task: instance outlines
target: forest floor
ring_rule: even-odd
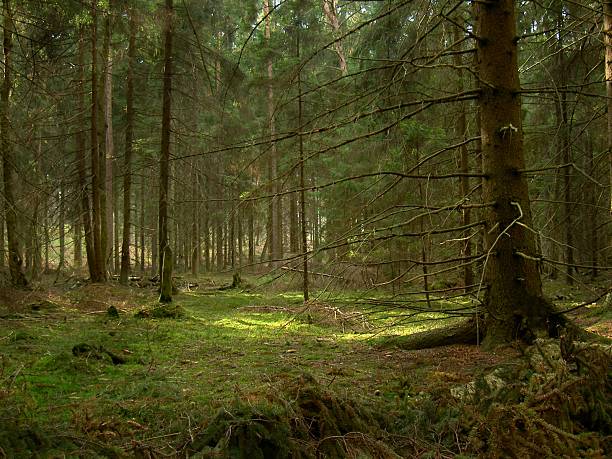
[[[407,334],[441,325],[437,321],[402,322],[402,310],[376,311],[357,305],[348,298],[331,303],[314,301],[304,307],[299,293],[217,289],[227,278],[198,279],[199,287],[176,295],[172,311],[177,317],[156,318],[156,292],[151,288],[69,283],[25,292],[0,288],[0,457],[224,457],[224,447],[236,457],[309,457],[308,450],[322,457],[453,457],[470,452],[470,432],[461,427],[460,401],[450,396],[451,391],[499,368],[517,367],[522,350],[512,346],[491,354],[474,345],[449,346],[413,352],[381,345],[387,335]],[[584,326],[612,339],[612,316],[595,306],[577,311],[574,316]],[[281,426],[287,435],[295,435],[303,453],[282,452],[273,432],[259,421],[287,415],[289,420]],[[581,302],[589,293],[553,286],[565,307]],[[610,443],[609,434],[603,433],[590,457],[603,457]],[[319,435],[312,435],[312,424],[296,433],[296,419],[312,420],[317,417]],[[260,430],[250,434],[247,430],[232,444],[231,436],[255,422]],[[337,449],[324,449],[322,443],[329,438],[343,436]],[[269,445],[247,453],[252,438],[268,441]],[[364,422],[359,439],[349,437],[355,433],[357,416]],[[316,404],[318,416],[302,414]],[[299,398],[309,390],[313,398],[305,401]],[[354,405],[350,412],[337,413],[347,405]],[[376,424],[377,430],[361,433]],[[211,428],[217,422],[219,433]],[[424,319],[439,317],[432,313]]]

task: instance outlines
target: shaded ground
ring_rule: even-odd
[[[137,319],[134,314],[155,304],[154,290],[110,285],[74,285],[69,288],[38,292],[0,291],[0,432],[0,456],[26,457],[43,450],[43,457],[96,457],[186,455],[222,408],[233,406],[237,412],[262,401],[293,399],[279,394],[296,390],[296,381],[310,381],[307,385],[331,406],[355,405],[375,413],[387,413],[403,419],[408,401],[423,398],[425,394],[449,394],[449,390],[495,368],[516,366],[520,351],[508,348],[497,354],[484,353],[476,346],[452,346],[420,351],[405,351],[377,346],[382,324],[395,322],[393,315],[360,315],[357,309],[316,302],[305,308],[298,294],[267,295],[229,290],[212,290],[222,282],[203,281],[201,289],[180,294],[175,301],[186,311],[183,319]],[[440,457],[451,457],[465,446],[460,438],[450,445],[434,435],[417,440],[402,436],[379,438],[373,433],[366,443],[342,451],[378,455],[381,439],[392,445],[399,454],[435,452]],[[608,334],[611,322],[593,308],[580,314],[582,322]],[[402,324],[401,333],[410,333],[412,325]],[[311,429],[300,433],[313,441]],[[111,306],[118,312],[118,316],[108,314]],[[298,409],[288,401],[285,410]]]

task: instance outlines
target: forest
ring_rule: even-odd
[[[15,458],[401,458],[605,458],[612,452],[612,1],[560,0],[1,0],[0,93],[0,457]]]

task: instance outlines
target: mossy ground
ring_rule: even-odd
[[[322,300],[305,306],[299,293],[228,290],[215,289],[230,279],[199,279],[200,289],[180,293],[174,300],[181,313],[168,318],[137,312],[154,308],[157,295],[154,290],[114,285],[86,285],[71,289],[50,289],[25,293],[4,291],[0,299],[0,453],[12,457],[103,457],[185,455],[198,432],[225,407],[262,400],[263,394],[279,394],[305,374],[326,392],[354,401],[378,413],[399,414],[409,398],[432,393],[472,380],[474,373],[516,358],[513,350],[499,355],[485,353],[475,346],[455,346],[423,351],[407,351],[378,347],[380,336],[406,334],[433,326],[434,312],[410,324],[402,311],[380,307],[378,311],[360,308],[352,298],[330,304]],[[413,440],[413,451],[432,452],[446,448],[435,437]],[[73,352],[74,346],[85,344],[105,352]],[[111,305],[119,312],[118,317],[108,312]],[[108,357],[112,354],[121,357],[122,363]]]

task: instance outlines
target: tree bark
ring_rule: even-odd
[[[91,136],[91,163],[92,197],[92,227],[94,251],[94,262],[93,270],[90,271],[92,282],[104,282],[106,279],[106,272],[104,260],[104,250],[102,236],[102,226],[103,222],[101,197],[102,193],[102,179],[100,176],[100,162],[98,138],[98,97],[97,82],[98,78],[97,63],[97,0],[92,0],[91,5],[92,20],[91,31],[91,118],[90,134]]]
[[[86,167],[86,151],[85,136],[83,131],[79,129],[76,133],[76,160],[78,172],[78,181],[80,192],[80,216],[84,232],[86,255],[89,273],[92,280],[96,277],[96,264],[91,216],[91,211],[89,199],[89,188],[86,178],[87,174]],[[84,31],[83,26],[80,26],[79,33],[79,40],[78,63],[79,70],[78,87],[78,108],[80,123],[81,126],[85,126],[85,110],[84,57],[85,52],[84,39]]]
[[[127,285],[130,267],[130,244],[131,222],[131,189],[132,179],[131,175],[133,143],[134,117],[134,73],[135,57],[136,29],[135,12],[131,7],[128,12],[129,16],[128,64],[126,87],[126,122],[123,188],[123,218],[122,239],[120,281],[123,285]]]
[[[164,252],[161,258],[161,267],[162,265],[160,281],[160,294],[159,303],[168,303],[172,302],[172,282],[173,260],[173,256],[172,251],[169,245],[164,246]]]
[[[336,40],[340,35],[340,25],[337,14],[336,5],[336,0],[323,0],[323,9],[325,14],[334,33]],[[341,41],[336,41],[334,44],[334,48],[338,57],[340,71],[343,76],[347,75],[348,71],[346,59]]]
[[[605,60],[604,64],[605,70],[606,92],[607,124],[607,151],[609,167],[609,180],[610,188],[609,211],[610,211],[609,218],[612,218],[612,1],[602,0],[603,7],[604,27]],[[605,305],[609,308],[612,304],[612,292],[606,296]]]
[[[469,178],[467,174],[469,171],[469,162],[467,145],[463,144],[459,149],[460,161],[460,172],[467,175],[460,177],[460,186],[463,199],[467,199],[470,188]],[[462,101],[459,104],[459,113],[456,124],[456,128],[460,141],[464,142],[467,137],[466,106],[466,102]],[[457,69],[457,73],[458,83],[457,87],[458,93],[464,92],[464,76],[462,68],[463,64],[463,60],[461,54],[454,54],[454,64]],[[472,230],[468,229],[463,233],[464,241],[461,250],[461,256],[467,259],[472,255],[472,246],[470,234]],[[474,278],[471,264],[466,263],[463,272],[463,282],[465,287],[471,286],[474,282]],[[457,42],[462,38],[462,31],[459,26],[463,27],[463,17],[459,16],[457,20],[458,26],[454,28],[454,41]],[[471,210],[468,206],[462,209],[462,225],[469,226],[471,222]]]
[[[4,199],[5,206],[4,211],[6,225],[8,256],[9,254],[9,267],[12,285],[19,288],[24,288],[28,286],[28,282],[23,271],[23,261],[21,251],[21,245],[18,234],[18,213],[14,193],[17,176],[13,151],[10,139],[10,98],[12,86],[12,69],[13,25],[12,6],[10,0],[4,0],[3,4],[4,28],[3,48],[4,52],[4,75],[0,99],[0,141],[2,152]]]
[[[104,160],[105,162],[104,189],[105,207],[102,232],[103,231],[105,238],[103,258],[105,272],[108,266],[113,266],[114,238],[114,229],[115,231],[113,204],[113,180],[114,150],[113,127],[113,91],[112,80],[113,68],[112,45],[111,41],[112,35],[112,17],[111,10],[113,1],[111,0],[108,7],[109,9],[105,17],[104,38],[104,90],[105,150]]]
[[[513,0],[495,0],[477,4],[479,78],[482,83],[480,97],[482,150],[485,178],[483,186],[483,198],[485,202],[496,202],[486,213],[486,228],[488,255],[486,261],[485,274],[488,290],[485,301],[487,313],[486,326],[487,332],[484,344],[491,346],[517,339],[528,340],[534,336],[548,333],[548,320],[552,315],[552,305],[544,298],[536,259],[534,234],[530,230],[532,223],[527,183],[520,170],[524,169],[523,138],[521,115],[520,88],[517,59],[515,5]]]
[[[280,188],[277,182],[278,174],[278,154],[275,142],[276,130],[276,126],[274,100],[274,91],[272,86],[273,74],[273,65],[271,56],[268,56],[266,64],[268,81],[267,96],[268,121],[270,144],[270,150],[268,168],[268,175],[272,197],[269,206],[269,214],[268,233],[270,256],[270,260],[279,260],[282,256],[283,247],[282,234],[282,200],[279,194]],[[270,7],[269,0],[264,0],[263,5],[263,13],[265,17],[265,24],[264,37],[269,47],[271,36],[271,28]],[[271,262],[270,266],[274,266],[275,262]]]
[[[170,143],[171,125],[171,107],[173,60],[172,56],[173,36],[173,0],[165,0],[164,47],[164,64],[163,87],[162,116],[161,150],[160,157],[160,183],[158,228],[159,236],[159,257],[160,279],[163,273],[163,259],[166,253],[166,247],[169,243],[168,238],[168,213],[169,179]]]

